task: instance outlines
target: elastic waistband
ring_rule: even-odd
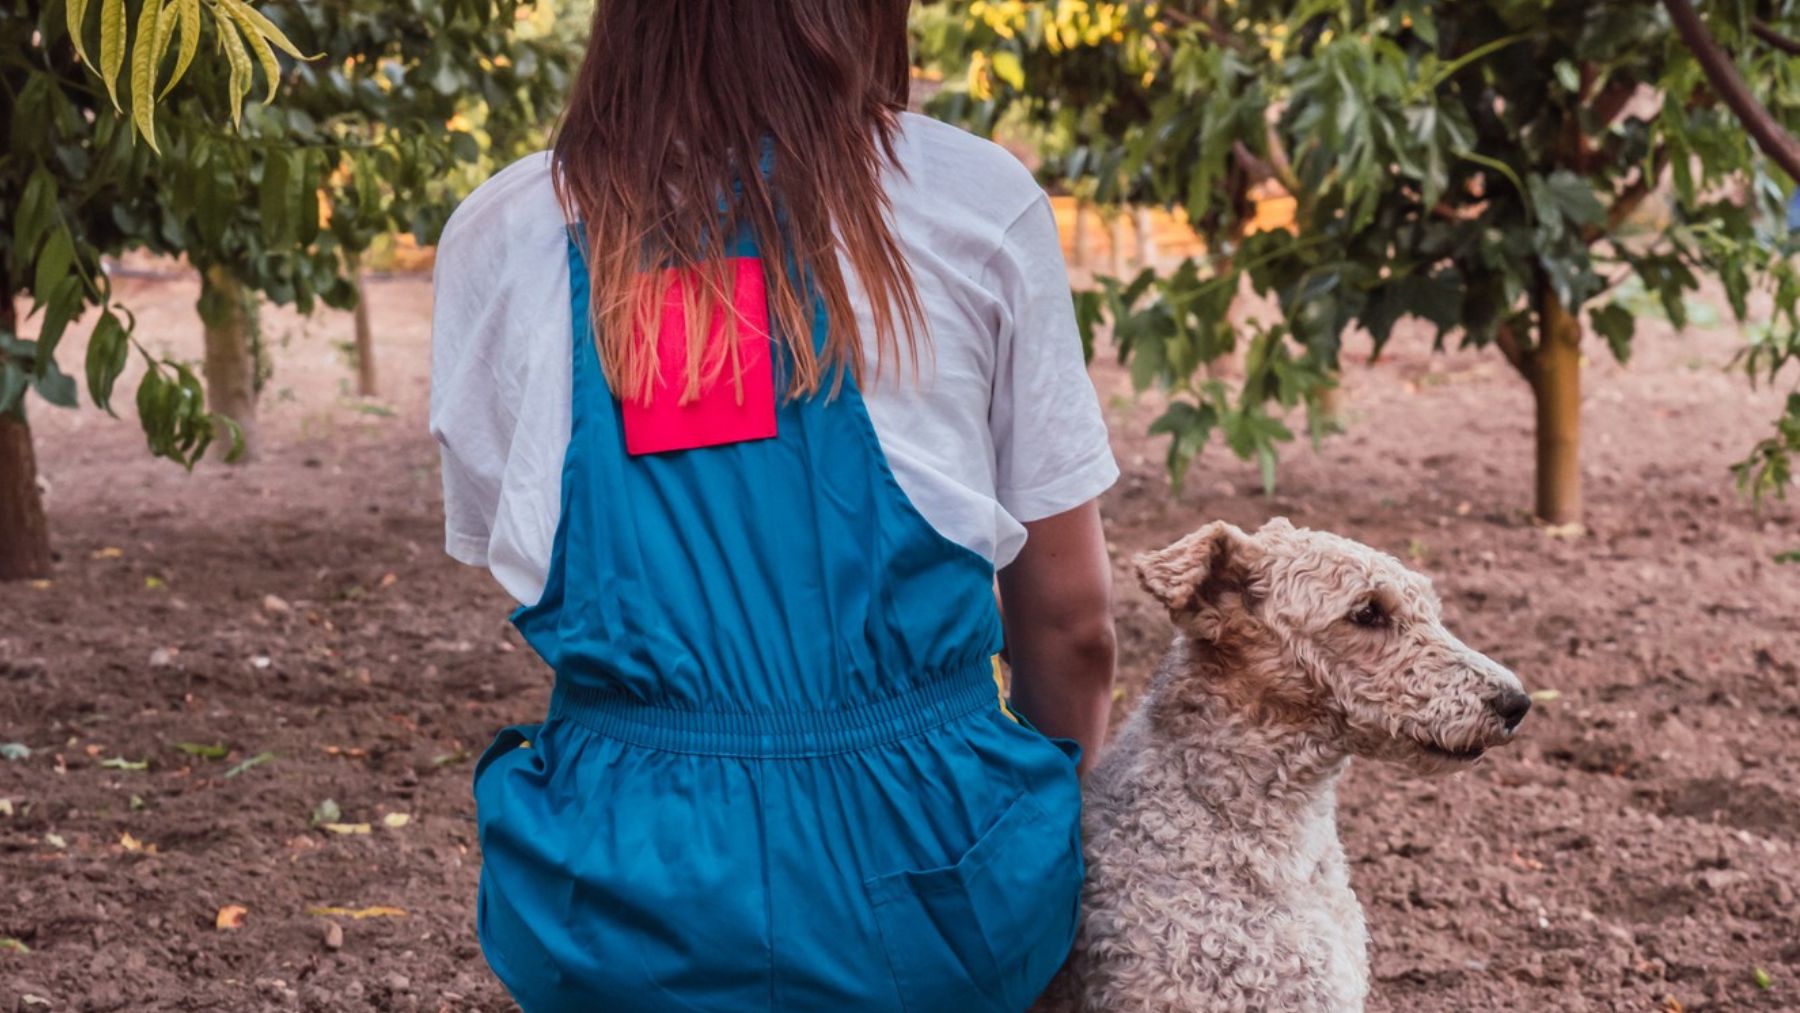
[[[899,695],[841,710],[774,712],[725,712],[674,709],[559,680],[550,704],[549,717],[569,719],[607,737],[638,746],[677,752],[746,757],[803,757],[855,751],[916,735],[987,708],[999,709],[999,698],[991,661],[985,659],[977,665],[950,673]]]

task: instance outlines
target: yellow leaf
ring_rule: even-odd
[[[101,76],[116,110],[122,112],[117,95],[117,81],[125,59],[127,43],[127,27],[124,0],[103,0],[100,18],[101,35],[100,44]]]
[[[34,589],[41,590],[45,590],[49,589],[53,586],[52,581],[45,579],[40,579],[29,582]]]
[[[119,841],[120,846],[125,850],[129,852],[138,852],[143,850],[143,844],[131,834],[128,832],[123,832]]]
[[[233,20],[226,16],[219,16],[215,20],[230,69],[228,92],[234,127],[241,126],[241,103],[250,90],[251,67],[250,58],[243,41]]]
[[[86,54],[83,33],[84,22],[89,0],[66,0],[66,14],[68,31],[79,58],[91,68],[93,63]]]
[[[273,102],[280,77],[280,68],[267,39],[259,26],[252,22],[248,15],[262,17],[239,0],[220,0],[225,8],[238,23],[267,80],[267,91],[262,104],[267,105]]]
[[[309,907],[304,912],[310,915],[328,917],[346,917],[357,920],[379,917],[407,917],[407,912],[401,908],[388,906],[375,906],[356,909],[331,906],[327,907]]]
[[[216,928],[222,930],[234,930],[239,928],[243,925],[248,909],[239,905],[225,905],[219,909],[215,921]]]
[[[264,38],[275,46],[297,59],[310,60],[318,58],[305,56],[276,25],[257,10],[241,0],[218,0],[230,8],[234,16],[245,25],[246,29]]]
[[[185,74],[196,54],[201,32],[200,0],[171,0],[178,6],[181,43],[174,70],[162,93],[166,95]]]
[[[1561,691],[1553,689],[1542,689],[1533,691],[1529,695],[1531,700],[1535,703],[1546,703],[1553,702],[1560,699],[1562,695]]]
[[[994,74],[1016,90],[1023,90],[1025,83],[1024,71],[1018,56],[1011,51],[1001,50],[992,54],[991,61]]]
[[[155,42],[159,66],[161,57],[167,53],[169,45],[173,38],[178,23],[177,12],[178,0],[164,0],[159,9]]]
[[[160,154],[154,132],[155,78],[168,38],[161,28],[162,8],[160,0],[144,0],[136,31],[136,45],[133,52],[131,77],[133,121],[152,149]]]
[[[410,820],[409,814],[401,812],[391,812],[382,817],[382,822],[385,827],[392,829],[396,829],[406,826]]]
[[[123,550],[117,547],[103,547],[92,552],[90,558],[95,560],[118,559],[123,556]]]
[[[372,832],[371,824],[365,823],[321,823],[321,827],[330,832],[342,835],[366,835]]]

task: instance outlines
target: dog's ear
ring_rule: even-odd
[[[1249,601],[1250,565],[1256,552],[1249,535],[1228,522],[1219,521],[1207,525],[1163,549],[1138,555],[1134,560],[1140,583],[1172,612],[1197,611],[1201,605],[1216,603],[1227,591],[1236,591]]]

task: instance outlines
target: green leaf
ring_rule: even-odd
[[[342,812],[340,806],[333,799],[327,798],[318,803],[312,810],[309,817],[309,825],[315,826],[325,823],[333,823],[342,820]]]
[[[99,766],[106,769],[137,771],[148,770],[149,764],[147,760],[133,761],[120,757],[113,757],[101,761]]]
[[[35,266],[34,297],[40,301],[48,297],[64,279],[68,277],[74,264],[75,252],[72,240],[66,229],[58,228],[50,236],[39,255]]]
[[[293,232],[294,223],[290,214],[290,190],[293,185],[292,173],[294,160],[290,152],[274,151],[264,159],[263,174],[259,196],[259,214],[265,243],[272,248],[286,245],[287,239]]]
[[[40,323],[38,339],[38,375],[43,376],[54,361],[55,352],[69,324],[85,305],[83,283],[79,276],[71,274],[64,277],[44,300],[46,308]]]
[[[207,744],[188,741],[175,742],[175,748],[188,755],[199,758],[210,759],[221,759],[229,754],[230,748],[222,743]]]
[[[14,227],[14,255],[29,262],[36,251],[38,244],[56,217],[58,189],[55,177],[41,165],[28,178],[21,195]]]
[[[116,316],[109,309],[101,317],[89,339],[86,362],[86,376],[90,398],[95,405],[113,415],[110,400],[113,388],[126,365],[129,349],[129,334]]]
[[[1539,217],[1545,219],[1564,217],[1578,225],[1598,224],[1605,219],[1605,208],[1595,196],[1587,181],[1580,176],[1566,169],[1558,169],[1548,176],[1533,177],[1531,181],[1534,201]]]
[[[163,11],[161,0],[144,0],[136,31],[136,45],[132,55],[131,90],[133,121],[152,149],[161,154],[155,135],[154,115],[155,111],[155,78],[170,37],[161,26]]]
[[[117,83],[125,60],[127,44],[127,21],[124,0],[103,0],[100,17],[101,37],[100,44],[100,74],[116,111],[123,112],[117,97]]]
[[[1624,307],[1615,301],[1590,310],[1590,320],[1595,331],[1604,337],[1616,360],[1622,364],[1629,362],[1632,348],[1631,343],[1635,328],[1635,317]]]
[[[271,762],[276,759],[275,753],[267,752],[261,752],[232,766],[222,774],[224,779],[232,779],[255,767]]]
[[[73,408],[78,407],[77,386],[74,379],[63,373],[53,360],[46,357],[39,360],[39,375],[35,383],[35,389],[45,400],[60,407]]]

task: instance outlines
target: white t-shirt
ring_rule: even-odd
[[[863,396],[883,450],[902,489],[938,532],[1004,567],[1019,553],[1026,535],[1022,524],[1070,510],[1103,492],[1118,476],[1094,388],[1085,370],[1058,233],[1048,199],[1025,167],[1001,147],[929,118],[905,114],[896,144],[900,173],[889,167],[884,178],[898,239],[923,307],[930,348],[917,379],[890,363],[879,378],[866,371]],[[437,246],[430,426],[442,449],[447,553],[464,563],[485,566],[520,603],[534,603],[542,593],[559,518],[562,463],[570,432],[572,319],[564,216],[553,190],[549,156],[543,152],[515,162],[481,186],[456,211]],[[872,318],[861,310],[862,334],[873,334]],[[852,280],[852,303],[866,307]]]

